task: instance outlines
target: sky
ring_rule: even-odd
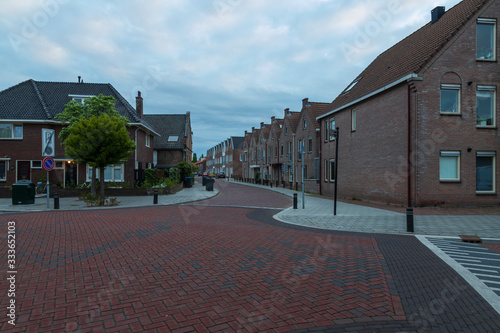
[[[135,108],[135,95],[141,90],[145,114],[191,114],[194,153],[199,157],[215,145],[232,136],[243,136],[245,130],[260,126],[261,122],[269,123],[272,116],[283,118],[284,108],[299,112],[304,98],[317,102],[331,102],[381,53],[430,21],[432,8],[445,5],[446,11],[461,1],[455,0],[424,0],[416,1],[394,0],[272,0],[151,0],[147,1],[129,0],[114,1],[106,0],[0,0],[0,60],[1,66],[0,91],[29,79],[41,81],[77,82],[80,75],[86,83],[111,83]]]

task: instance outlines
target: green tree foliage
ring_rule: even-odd
[[[192,177],[193,173],[193,169],[191,164],[185,161],[181,161],[175,166],[181,170],[180,178],[181,176],[181,181],[183,181],[185,177]]]
[[[196,163],[198,161],[197,156],[197,154],[195,153],[193,153],[192,163]]]
[[[105,96],[101,94],[99,96],[88,99],[82,104],[75,101],[71,101],[65,105],[65,110],[54,118],[60,121],[63,125],[67,125],[60,131],[59,137],[63,143],[70,134],[72,129],[72,126],[80,120],[89,118],[93,116],[98,116],[102,114],[106,114],[117,117],[127,122],[126,118],[121,116],[114,108],[115,104],[115,99],[111,96]],[[91,179],[91,191],[92,195],[96,196],[96,168],[93,167]]]
[[[98,116],[95,115],[88,118],[84,118],[74,123],[70,126],[70,131],[64,142],[66,150],[66,154],[79,163],[85,163],[94,168],[100,168],[100,190],[101,204],[104,204],[105,194],[104,169],[108,165],[121,163],[133,153],[136,147],[135,142],[129,139],[129,134],[126,128],[126,122],[120,117],[104,113]]]

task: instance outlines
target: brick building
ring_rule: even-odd
[[[193,146],[190,112],[183,114],[145,114],[144,119],[161,135],[155,141],[153,146],[154,150],[154,164],[155,168],[166,169],[173,167],[181,161],[192,162]]]
[[[114,182],[122,182],[133,185],[136,180],[137,170],[152,165],[153,161],[153,144],[158,134],[147,122],[143,120],[142,105],[136,111],[116,90],[111,84],[83,83],[79,78],[79,82],[69,83],[28,80],[0,92],[0,184],[10,185],[21,179],[25,179],[36,182],[45,177],[46,173],[42,168],[42,129],[54,130],[54,135],[50,138],[55,140],[51,154],[55,161],[55,168],[50,173],[50,183],[64,186],[79,184],[90,181],[91,168],[86,165],[77,164],[64,155],[64,149],[58,137],[63,125],[54,119],[56,115],[63,111],[66,104],[72,100],[83,103],[85,99],[98,95],[113,96],[116,101],[115,108],[120,114],[128,119],[130,126],[127,128],[130,134],[130,139],[134,140],[137,146],[135,153],[123,163],[107,167],[105,171],[105,181]]]
[[[498,204],[499,179],[498,162],[500,135],[497,124],[499,75],[500,69],[497,59],[498,41],[497,27],[500,11],[500,0],[464,0],[448,11],[439,6],[432,11],[431,22],[380,55],[332,102],[329,111],[317,118],[321,125],[321,164],[322,172],[321,193],[332,195],[336,176],[332,171],[338,161],[338,188],[341,196],[414,206],[448,204],[469,205]],[[337,158],[335,151],[336,139],[330,129],[339,127],[339,153]]]

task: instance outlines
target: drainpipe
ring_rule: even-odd
[[[411,90],[410,83],[408,83],[408,123],[407,136],[408,134],[407,141],[407,207],[412,207],[411,188],[412,188],[411,183]]]
[[[138,143],[138,138],[137,133],[139,129],[138,127],[135,131],[135,142],[136,146],[135,153],[135,157],[134,170],[137,169],[138,161],[137,151]]]

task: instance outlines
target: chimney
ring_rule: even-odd
[[[445,7],[443,6],[438,6],[431,11],[431,23],[433,24],[437,22],[445,13]]]
[[[81,76],[78,76],[78,83],[81,83]]]
[[[143,120],[143,98],[141,97],[141,93],[142,92],[138,91],[138,95],[136,98],[136,112],[140,119]]]
[[[246,129],[245,131],[245,137],[249,136],[248,135],[248,133]]]
[[[252,127],[252,133],[256,132],[255,131],[255,127]]]
[[[307,106],[310,106],[308,100],[308,98],[305,98],[302,100],[303,104],[303,108]]]
[[[261,129],[265,127],[264,122],[262,122],[261,121],[260,126]]]
[[[277,117],[273,116],[271,118],[271,123],[275,123],[276,122],[276,118]]]
[[[286,117],[289,113],[289,108],[285,108],[287,109],[284,109],[284,117]]]

